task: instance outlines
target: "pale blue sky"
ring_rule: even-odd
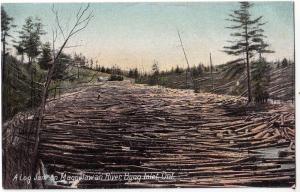
[[[231,24],[226,19],[231,11],[239,7],[238,2],[215,2],[181,3],[91,3],[91,9],[94,13],[94,17],[87,29],[81,32],[70,41],[69,45],[73,45],[82,44],[83,46],[66,50],[70,53],[77,52],[81,52],[90,58],[98,59],[100,65],[111,66],[115,64],[125,69],[129,67],[137,67],[141,69],[149,70],[155,58],[159,63],[161,68],[164,69],[177,65],[182,66],[186,65],[177,35],[176,28],[180,31],[187,54],[192,66],[201,62],[208,65],[209,59],[209,52],[212,52],[213,59],[213,63],[218,64],[224,63],[235,58],[226,54],[221,51],[223,46],[226,45],[226,40],[230,40],[230,30],[225,27]],[[256,2],[250,12],[255,16],[264,15],[264,20],[268,22],[264,27],[268,39],[267,39],[275,53],[267,55],[268,60],[282,59],[284,56],[293,60],[294,52],[293,2]],[[51,29],[54,25],[54,18],[51,9],[52,4],[44,3],[42,4],[4,4],[6,11],[15,19],[14,23],[21,27],[26,17],[31,16],[36,16],[42,19],[48,34],[43,37],[43,41],[51,41]],[[77,9],[85,4],[76,3],[68,4],[55,4],[55,7],[59,10],[61,21],[66,29],[72,25],[73,19]]]

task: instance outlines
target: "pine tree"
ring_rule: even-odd
[[[229,41],[232,45],[224,47],[224,52],[230,55],[239,56],[239,58],[245,57],[247,80],[248,103],[252,101],[251,81],[250,72],[250,59],[255,56],[255,53],[259,53],[261,58],[261,53],[268,53],[272,51],[267,50],[268,44],[264,40],[265,36],[263,34],[264,30],[261,27],[265,24],[261,21],[263,17],[262,16],[256,17],[258,18],[253,19],[249,11],[253,4],[248,2],[240,2],[240,8],[229,15],[230,18],[226,20],[233,22],[235,24],[226,28],[236,31],[230,35],[235,38],[233,41]],[[239,65],[241,64],[237,63]]]
[[[10,36],[9,32],[11,28],[15,27],[16,26],[12,24],[13,18],[8,15],[3,7],[1,5],[1,33],[2,51],[2,65],[3,67],[6,63],[6,58],[7,52],[6,54],[7,37],[11,37]]]
[[[150,80],[150,84],[154,85],[160,83],[158,82],[159,80],[159,66],[158,61],[154,60],[152,67],[152,71],[153,73]]]
[[[70,60],[72,60],[71,56],[66,54],[62,52],[59,56],[58,61],[55,67],[52,79],[55,80],[63,80],[63,78],[67,76],[67,71],[66,73],[67,66],[69,62],[73,62]]]
[[[284,68],[288,66],[288,62],[286,58],[285,57],[282,61],[281,66]]]
[[[32,17],[28,17],[27,19],[26,17],[25,23],[22,27],[22,29],[19,33],[19,39],[20,39],[15,46],[17,49],[19,53],[23,54],[25,53],[27,55],[29,63],[31,64],[37,56],[41,53],[40,48],[42,44],[41,41],[41,35],[44,35],[45,33],[43,30],[43,26],[40,20],[41,19],[36,18],[35,21]]]
[[[92,69],[94,65],[94,63],[93,59],[90,59],[90,68]]]
[[[157,61],[155,59],[154,62],[152,66],[152,70],[154,75],[160,74],[159,73],[159,65]]]
[[[10,37],[10,29],[16,26],[11,23],[13,22],[13,18],[8,15],[3,7],[1,5],[1,31],[2,55],[1,65],[2,67],[2,91],[3,115],[4,113],[3,118],[5,119],[12,114],[12,108],[11,108],[9,100],[16,97],[13,97],[13,90],[11,87],[10,83],[9,83],[12,76],[8,69],[7,64],[13,62],[7,62],[5,61],[9,60],[8,53],[6,52],[7,38]]]
[[[47,70],[51,67],[50,66],[49,64],[52,59],[51,48],[51,46],[49,42],[48,42],[42,45],[42,54],[40,59],[39,60],[39,64],[41,68],[42,69]]]
[[[133,75],[136,80],[139,76],[139,73],[137,68],[135,68],[133,72]]]
[[[17,55],[21,55],[21,62],[23,65],[24,61],[25,48],[22,42],[19,42],[13,41],[18,44],[12,46],[16,47],[15,48],[17,52]]]
[[[181,71],[180,70],[179,66],[177,64],[175,71],[175,73],[180,74]]]

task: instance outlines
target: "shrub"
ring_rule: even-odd
[[[112,74],[109,79],[109,81],[123,81],[124,80],[123,76],[114,74]]]

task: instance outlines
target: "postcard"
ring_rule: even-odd
[[[246,2],[231,1],[226,2],[127,2],[25,3],[1,3],[2,122],[2,183],[4,189],[32,189],[173,188],[208,188],[273,187],[290,188],[295,187],[296,172],[295,151],[295,76],[294,3],[290,1],[272,1]]]

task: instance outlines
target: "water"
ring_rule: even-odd
[[[268,147],[270,148],[260,149],[256,150],[256,152],[258,152],[260,157],[264,158],[265,159],[279,159],[283,157],[279,157],[279,153],[280,151],[284,151],[291,150],[287,147],[283,147],[279,148],[273,147]],[[281,169],[288,169],[295,168],[295,163],[281,163],[280,166],[281,164]]]

